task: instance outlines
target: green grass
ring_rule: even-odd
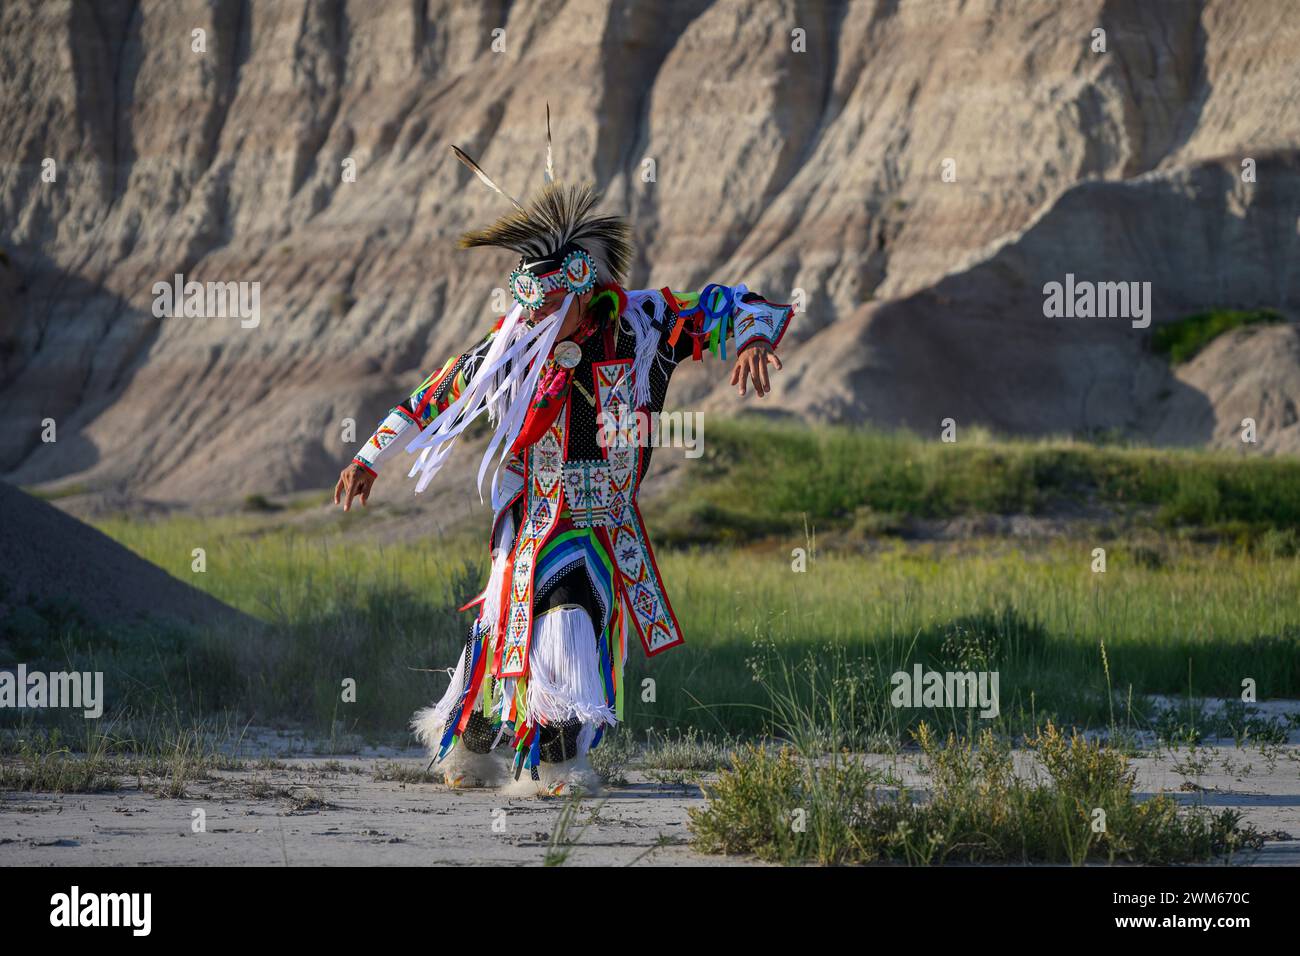
[[[334,739],[349,739],[357,729],[401,734],[415,702],[441,692],[449,679],[441,670],[453,663],[470,618],[454,610],[481,588],[486,565],[461,557],[473,552],[464,540],[449,547],[359,545],[335,534],[318,538],[284,530],[269,534],[254,516],[239,515],[220,520],[179,518],[156,522],[121,519],[107,522],[101,528],[170,573],[265,622],[265,629],[247,634],[112,633],[80,624],[56,628],[22,642],[23,658],[63,669],[103,670],[110,711],[160,709],[188,717],[228,711],[269,723],[305,723]],[[197,546],[206,549],[206,572],[191,571],[191,550]],[[343,701],[343,681],[356,681],[356,704]]]
[[[1276,324],[1285,321],[1281,314],[1272,309],[1244,310],[1215,309],[1195,314],[1181,320],[1161,325],[1154,329],[1151,337],[1152,347],[1156,352],[1167,356],[1172,364],[1180,364],[1190,360],[1216,337],[1235,328],[1258,324]]]
[[[111,720],[82,722],[77,733],[67,733],[60,727],[41,727],[30,722],[0,733],[0,790],[69,793],[117,791],[127,778],[135,778],[136,787],[167,798],[185,799],[189,783],[210,780],[212,771],[240,769],[243,764],[219,746],[228,736],[228,728],[206,725],[184,726],[154,719],[132,725]]]
[[[717,736],[770,732],[758,677],[781,668],[821,668],[829,679],[858,682],[854,742],[871,745],[903,736],[923,718],[942,728],[967,723],[971,715],[886,707],[890,674],[918,663],[940,671],[985,664],[1001,671],[999,730],[1027,734],[1049,717],[1068,725],[1146,727],[1145,693],[1238,695],[1243,677],[1255,678],[1262,698],[1300,695],[1300,561],[1228,546],[1169,541],[1145,551],[1109,541],[1106,573],[1091,572],[1093,540],[1064,540],[1022,544],[981,540],[953,545],[888,543],[872,554],[821,553],[798,574],[785,548],[662,550],[659,561],[687,636],[687,645],[649,660],[634,646],[629,657],[628,729],[637,737],[696,729]],[[454,609],[480,589],[486,569],[471,544],[424,543],[384,546],[336,537],[314,539],[250,534],[242,517],[225,522],[124,522],[105,525],[120,540],[177,576],[268,622],[263,634],[105,642],[74,630],[45,647],[50,663],[105,670],[110,705],[196,715],[227,709],[261,723],[298,722],[336,734],[400,732],[414,708],[441,695],[470,618]],[[189,571],[190,551],[200,540],[209,551],[206,574]],[[343,679],[357,680],[357,702],[341,701]],[[1099,649],[1104,640],[1111,672],[1108,684]]]
[[[795,534],[806,520],[821,532],[856,532],[862,538],[895,529],[909,519],[940,519],[983,514],[1072,515],[1085,508],[1111,516],[1118,523],[1136,522],[1170,530],[1209,531],[1247,539],[1300,525],[1300,461],[1289,459],[1245,459],[1225,453],[1097,446],[1067,440],[995,441],[975,430],[956,443],[925,441],[915,435],[745,420],[709,422],[703,458],[692,470],[690,489],[651,509],[653,535],[666,544],[742,544],[763,536]]]
[[[649,522],[687,645],[647,661],[635,645],[629,655],[627,729],[636,740],[699,731],[719,738],[775,732],[760,681],[784,671],[835,683],[853,699],[843,738],[854,746],[895,747],[922,720],[943,729],[1032,734],[1047,720],[1126,733],[1157,728],[1145,694],[1238,696],[1243,678],[1254,678],[1261,698],[1300,696],[1300,572],[1294,527],[1300,525],[1300,462],[1050,442],[996,442],[978,435],[955,445],[842,429],[808,429],[749,422],[710,427],[709,454]],[[488,569],[479,537],[436,538],[386,545],[353,533],[368,516],[354,514],[307,531],[276,515],[241,513],[222,518],[112,519],[100,525],[111,536],[176,576],[265,622],[260,632],[187,635],[162,631],[104,632],[75,614],[52,611],[1,637],[10,658],[55,669],[103,670],[110,713],[163,714],[180,726],[222,712],[260,723],[306,725],[346,750],[363,736],[403,734],[411,712],[442,694],[471,618],[455,609],[481,589]],[[1062,537],[911,542],[880,532],[879,515],[940,517],[989,511],[1051,513],[1080,504],[1131,512],[1127,526],[1084,522]],[[961,712],[889,707],[889,675],[918,663],[933,670],[998,669],[1001,715],[990,723]],[[792,550],[813,545],[806,523],[835,548],[812,552],[804,572],[792,570]],[[190,570],[195,547],[207,550],[207,572]],[[1106,549],[1106,573],[1092,572],[1093,550]],[[356,681],[356,703],[343,701],[343,681]]]

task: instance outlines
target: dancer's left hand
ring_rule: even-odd
[[[767,365],[772,363],[778,371],[782,369],[782,363],[776,353],[763,343],[756,343],[743,350],[738,357],[732,372],[730,382],[734,386],[738,386],[738,394],[742,397],[746,395],[747,380],[752,379],[757,396],[761,398],[771,390],[768,374]]]

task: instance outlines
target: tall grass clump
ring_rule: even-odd
[[[1139,800],[1135,773],[1123,751],[1075,732],[1066,737],[1050,719],[1024,741],[1025,749],[1016,754],[1008,737],[987,726],[950,729],[943,735],[924,719],[907,732],[918,749],[916,763],[925,784],[911,786],[862,755],[864,736],[904,722],[888,714],[880,694],[832,669],[787,667],[760,676],[776,746],[753,743],[738,750],[715,782],[705,786],[708,803],[690,812],[693,843],[703,852],[751,854],[772,862],[836,864],[890,862],[923,865],[961,863],[1170,863],[1212,859],[1260,844],[1258,835],[1232,809],[1185,808],[1166,793]],[[976,665],[996,660],[996,652],[966,645],[959,652]]]
[[[1139,801],[1133,772],[1123,754],[1078,736],[1066,737],[1051,725],[1028,743],[1035,765],[1021,770],[1009,745],[986,729],[973,738],[950,734],[941,740],[924,723],[915,731],[928,787],[884,786],[882,774],[848,752],[806,753],[788,745],[774,751],[753,744],[735,756],[733,767],[707,788],[708,804],[690,812],[693,844],[705,853],[751,854],[771,862],[837,864],[888,862],[922,865],[953,863],[1169,863],[1212,860],[1261,843],[1253,828],[1242,826],[1239,811],[1182,806],[1165,793]]]
[[[209,724],[183,725],[154,715],[139,720],[121,716],[81,722],[76,734],[59,726],[43,727],[32,722],[0,732],[0,790],[65,793],[83,793],[119,790],[127,778],[135,778],[137,788],[172,798],[185,798],[190,784],[211,779],[212,771],[238,769],[242,764],[231,752],[232,728]]]

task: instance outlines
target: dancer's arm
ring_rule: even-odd
[[[335,489],[334,504],[344,503],[344,511],[349,511],[353,499],[358,498],[365,506],[381,465],[391,454],[390,449],[397,447],[399,438],[412,429],[419,432],[455,401],[469,384],[491,345],[499,323],[469,351],[448,359],[440,369],[427,377],[404,399],[395,405],[341,473]]]
[[[668,340],[676,360],[681,361],[689,355],[698,360],[707,350],[723,358],[734,355],[736,359],[731,376],[731,383],[742,397],[747,393],[748,382],[752,379],[755,391],[760,398],[770,389],[767,365],[773,365],[780,371],[782,364],[775,351],[793,314],[792,306],[770,302],[757,293],[735,287],[709,285],[700,293],[663,292],[675,317],[668,323]]]

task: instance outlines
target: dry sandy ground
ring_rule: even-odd
[[[407,750],[401,754],[336,757],[287,757],[266,768],[216,773],[211,780],[189,784],[184,798],[162,798],[126,780],[118,792],[80,795],[0,793],[0,863],[11,865],[374,865],[384,864],[541,865],[564,805],[560,800],[504,798],[490,791],[449,792],[438,784],[376,780],[376,768],[399,766],[415,771],[424,768],[424,759]],[[1233,862],[1246,865],[1298,865],[1300,859],[1300,749],[1293,744],[1275,751],[1270,759],[1255,749],[1238,749],[1228,744],[1195,752],[1208,766],[1197,775],[1187,767],[1188,752],[1135,759],[1143,792],[1172,791],[1184,802],[1241,808],[1246,820],[1271,836],[1263,851],[1240,856]],[[659,781],[631,771],[627,785],[609,789],[603,801],[587,800],[578,816],[576,830],[596,811],[594,823],[574,839],[568,865],[733,865],[754,861],[704,856],[688,848],[688,810],[706,803],[698,785]],[[890,768],[908,783],[918,781],[913,756],[867,758]],[[193,815],[203,810],[205,832],[192,832]]]
[[[190,785],[185,799],[162,798],[136,790],[133,780],[122,792],[83,795],[0,794],[0,863],[9,864],[337,865],[422,864],[541,865],[565,802],[557,799],[508,799],[488,790],[449,791],[439,784],[375,781],[375,768],[396,763],[414,771],[424,769],[425,758],[383,759],[344,757],[295,759],[281,769],[215,773],[214,780]],[[669,865],[716,864],[723,861],[689,851],[686,808],[704,803],[698,787],[656,783],[632,773],[628,785],[607,791],[605,798],[585,801],[575,829],[580,829],[598,803],[597,821],[578,838],[569,863],[623,865],[639,860]],[[206,833],[192,833],[192,812],[204,810]],[[662,836],[668,845],[654,848]]]

